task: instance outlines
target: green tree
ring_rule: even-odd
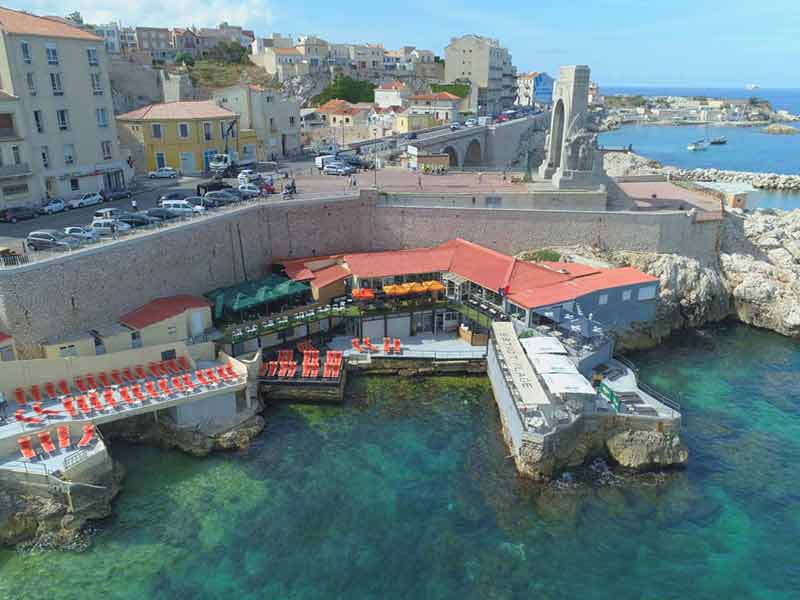
[[[331,83],[317,96],[311,101],[317,105],[321,105],[332,99],[341,99],[352,103],[363,102],[372,102],[374,99],[374,85],[366,81],[361,81],[345,76],[337,76],[335,80]]]
[[[194,66],[195,60],[193,56],[186,52],[182,51],[177,53],[175,58],[175,62],[179,64],[183,64],[189,67]]]
[[[470,92],[470,85],[463,83],[439,84],[434,83],[430,85],[432,93],[445,92],[450,93],[460,98],[464,98],[468,96]]]
[[[209,59],[230,64],[241,64],[249,62],[247,48],[236,42],[229,42],[223,41],[218,43],[208,51],[207,55]]]

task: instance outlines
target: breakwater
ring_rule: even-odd
[[[770,173],[724,170],[713,168],[682,169],[674,167],[662,167],[663,173],[675,178],[700,182],[715,182],[748,184],[755,188],[764,190],[800,192],[800,176],[775,173]]]

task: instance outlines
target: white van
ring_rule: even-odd
[[[335,155],[323,155],[315,157],[315,164],[317,168],[321,170],[330,162],[336,161],[337,159]]]
[[[182,200],[166,200],[162,202],[161,208],[166,209],[175,214],[182,216],[192,216],[197,213],[205,211],[205,207],[201,205],[195,205],[184,199]]]
[[[115,233],[120,234],[128,232],[131,228],[129,224],[113,219],[101,218],[97,218],[92,221],[90,228],[99,235],[103,236],[112,235]]]
[[[94,212],[93,219],[116,219],[123,211],[119,208],[104,208]]]

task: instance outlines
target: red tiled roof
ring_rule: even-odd
[[[158,298],[122,316],[120,322],[133,329],[141,329],[164,320],[178,315],[189,309],[196,308],[211,307],[210,302],[204,298],[188,295],[179,295],[168,297]]]
[[[462,99],[460,97],[455,95],[448,92],[437,92],[439,93],[422,94],[414,95],[409,97],[409,100],[422,100],[445,101],[459,101]]]
[[[381,90],[403,90],[408,88],[405,83],[399,81],[399,80],[392,81],[394,82],[382,84],[378,89]]]
[[[90,41],[104,41],[101,37],[95,35],[70,23],[65,19],[44,16],[42,17],[25,12],[12,10],[0,6],[0,27],[8,33],[16,34],[79,39]]]
[[[344,267],[338,264],[335,264],[321,269],[313,273],[314,277],[313,281],[311,282],[314,287],[321,288],[351,276],[351,273]]]
[[[202,101],[179,101],[155,104],[151,104],[136,110],[116,116],[118,120],[147,121],[211,118],[230,118],[237,117],[236,113],[223,108],[212,101],[206,100]]]
[[[340,99],[331,99],[318,108],[317,111],[321,113],[332,114],[338,114],[355,115],[372,109],[373,105],[365,103],[357,104],[351,104],[350,102]]]
[[[273,50],[275,54],[286,55],[298,56],[302,56],[301,52],[295,48],[286,48],[272,47],[271,50]]]
[[[12,339],[12,336],[4,331],[0,331],[0,343],[2,343],[8,340]]]

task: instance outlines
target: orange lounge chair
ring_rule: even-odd
[[[289,367],[289,365],[288,361],[282,361],[278,364],[280,365],[278,373],[278,377],[285,377]]]
[[[383,352],[387,355],[391,353],[391,342],[389,337],[384,337],[383,340]]]
[[[171,383],[173,387],[177,389],[180,393],[184,392],[185,388],[184,384],[181,378],[177,376],[175,376],[171,378]]]
[[[94,424],[88,423],[90,424],[85,425],[83,429],[84,433],[78,442],[77,447],[81,448],[89,446],[94,436],[95,429]]]
[[[70,437],[69,428],[66,426],[59,426],[57,429],[57,435],[59,444],[59,448],[63,450],[70,446]]]
[[[278,358],[277,356],[279,362],[288,362],[294,359],[294,354],[293,350],[279,350],[278,353]]]
[[[286,375],[287,378],[292,378],[296,375],[297,367],[297,362],[293,361],[289,364],[289,368]]]
[[[210,381],[214,383],[218,383],[219,379],[212,368],[209,368],[205,370],[205,374]]]
[[[361,353],[363,352],[360,342],[357,338],[353,338],[351,341],[352,346],[355,351]]]
[[[401,352],[401,342],[399,338],[394,338],[394,353],[396,354],[400,354]]]
[[[120,387],[119,390],[120,398],[127,404],[132,404],[136,401],[131,397],[130,393],[130,389],[127,387]]]
[[[99,396],[96,391],[90,391],[88,397],[91,404],[94,409],[100,412],[104,411],[104,408],[100,401]]]
[[[87,385],[82,377],[76,377],[74,380],[75,387],[83,394],[87,393],[88,389]]]
[[[145,384],[145,389],[147,392],[149,397],[156,400],[159,396],[159,394],[155,387],[154,381],[146,381]]]
[[[209,382],[205,375],[205,372],[202,370],[197,370],[195,373],[196,377],[201,385],[205,386],[209,386]]]
[[[97,378],[100,383],[103,387],[109,387],[111,384],[110,380],[108,376],[105,372],[100,372],[102,373],[98,373]]]
[[[30,389],[30,394],[34,401],[35,402],[42,402],[42,398],[41,391],[38,385],[32,385]]]
[[[35,425],[43,423],[42,419],[35,417],[28,417],[24,415],[24,409],[18,409],[15,414],[15,420],[21,423]]]
[[[337,379],[339,378],[339,376],[341,369],[341,364],[335,364],[333,368],[332,374],[331,377]]]
[[[14,394],[15,400],[18,405],[25,405],[27,402],[25,392],[22,387],[14,389]]]
[[[129,383],[133,383],[136,381],[136,377],[133,372],[134,371],[130,368],[124,368],[122,372],[122,375],[124,379],[125,380]]]
[[[146,398],[145,397],[139,384],[134,384],[132,387],[132,392],[134,396],[137,401],[144,402]]]
[[[181,371],[187,371],[191,370],[191,366],[187,358],[183,356],[181,356],[177,358],[177,363]]]
[[[217,374],[220,379],[228,380],[228,375],[224,367],[224,366],[221,365],[216,367]]]
[[[117,402],[113,395],[113,389],[105,389],[103,392],[103,400],[110,408],[115,409],[118,403]]]
[[[84,395],[78,395],[75,400],[81,413],[85,415],[89,415],[91,413],[91,409],[88,404]]]
[[[111,380],[112,380],[114,384],[121,386],[125,383],[119,371],[114,369],[111,373]]]
[[[278,361],[270,361],[269,364],[268,377],[272,377],[276,376],[278,369],[279,365]]]
[[[323,378],[330,378],[332,370],[333,365],[329,362],[326,362],[324,365],[323,374]]]
[[[86,374],[85,379],[87,384],[90,389],[98,389],[100,386],[95,378],[93,374]]]
[[[55,453],[56,448],[49,431],[42,431],[37,433],[37,437],[43,450],[48,454],[53,455],[51,454]]]
[[[377,347],[374,346],[371,342],[369,337],[364,337],[363,340],[363,345],[371,352],[377,352]]]
[[[308,376],[311,378],[317,378],[319,375],[319,367],[318,365],[315,365],[311,366],[310,371]]]
[[[59,392],[63,395],[69,395],[70,393],[70,388],[68,384],[65,379],[64,381],[63,379],[58,382],[58,388]]]
[[[169,396],[175,392],[170,388],[169,383],[167,379],[159,379],[158,384],[159,388],[164,395]]]
[[[44,387],[45,387],[45,392],[49,400],[55,400],[58,396],[54,382],[47,382]]]
[[[268,365],[266,362],[262,362],[259,367],[259,371],[258,373],[259,377],[265,377],[267,371]]]
[[[78,416],[78,412],[75,407],[73,397],[66,397],[62,402],[64,409],[70,417],[75,418]]]
[[[41,406],[42,402],[35,402],[32,406],[34,411],[39,415],[47,417],[47,416],[51,416],[60,415],[62,411],[55,409],[43,409]]]
[[[228,363],[224,369],[226,376],[230,379],[238,379],[238,375],[234,369],[232,363]]]
[[[160,377],[161,375],[160,369],[156,363],[150,363],[148,366],[148,370],[151,376],[155,377],[156,378]]]
[[[177,359],[171,359],[167,361],[166,361],[168,369],[174,374],[178,374],[181,370],[179,366],[178,367]]]
[[[147,374],[143,367],[140,365],[136,367],[135,366],[134,372],[137,379],[147,379]]]
[[[192,381],[191,376],[189,373],[185,373],[181,376],[184,384],[189,391],[193,390],[196,386],[194,382]]]
[[[31,460],[37,456],[32,446],[31,437],[29,436],[25,436],[17,439],[18,443],[22,456],[26,459]]]

